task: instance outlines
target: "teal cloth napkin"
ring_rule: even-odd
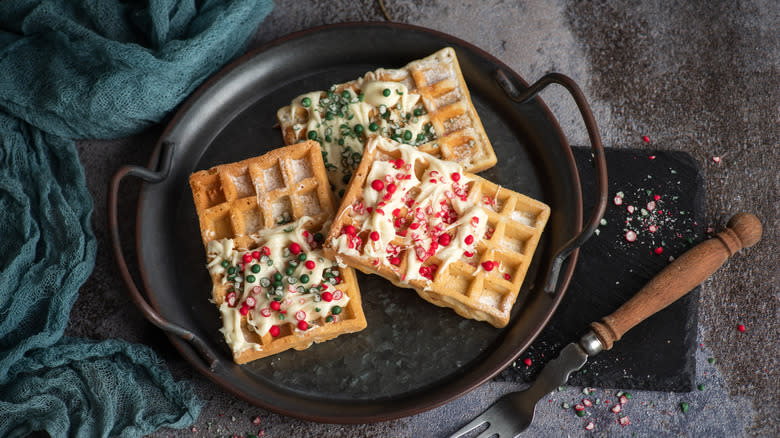
[[[44,430],[54,437],[142,436],[163,427],[183,428],[196,421],[202,405],[186,383],[176,381],[150,348],[117,340],[94,341],[63,336],[78,290],[93,270],[97,244],[89,222],[93,207],[73,139],[123,137],[156,124],[211,74],[244,50],[246,43],[273,6],[271,0],[4,0],[0,9],[0,437],[24,436],[31,431]]]

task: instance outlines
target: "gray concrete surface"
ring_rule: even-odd
[[[589,397],[603,402],[591,408],[585,420],[560,407],[583,399],[582,388],[569,387],[542,401],[530,436],[780,436],[779,352],[780,280],[777,268],[780,173],[780,4],[774,0],[669,2],[481,1],[442,1],[385,0],[388,12],[397,21],[428,27],[457,36],[500,58],[529,82],[553,70],[572,76],[589,97],[606,146],[618,148],[656,148],[686,151],[696,158],[703,170],[706,183],[708,224],[718,229],[737,211],[754,212],[765,224],[763,241],[732,260],[702,286],[696,380],[705,387],[689,394],[639,392],[623,407],[632,424],[623,427],[603,403],[621,388],[598,389]],[[196,390],[207,403],[193,430],[161,430],[153,436],[233,436],[264,431],[267,436],[438,436],[456,429],[502,394],[518,388],[510,383],[491,383],[447,405],[421,415],[385,423],[353,426],[312,424],[272,414],[234,398],[191,369],[129,301],[113,263],[109,247],[104,206],[109,177],[123,163],[145,164],[161,127],[138,136],[111,142],[87,141],[78,144],[96,206],[93,222],[100,244],[96,268],[74,308],[68,334],[96,338],[117,337],[153,345],[178,378],[191,380]],[[377,1],[280,0],[251,43],[255,47],[294,31],[328,23],[383,19]],[[572,102],[561,92],[550,90],[541,94],[558,118],[572,144],[587,144],[587,139]],[[132,235],[133,205],[124,205],[122,231]],[[131,182],[122,190],[128,204],[132,204],[136,187]],[[590,418],[597,426],[592,432],[583,428]],[[688,402],[691,410],[682,414],[679,403]],[[744,334],[735,329],[739,323],[747,326]]]

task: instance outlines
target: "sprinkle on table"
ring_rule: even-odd
[[[737,328],[739,332],[744,333],[746,331],[746,327],[742,324],[738,324]]]
[[[689,403],[685,402],[681,402],[680,404],[680,408],[683,413],[687,413],[689,411],[690,407]]]

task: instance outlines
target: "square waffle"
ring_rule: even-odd
[[[316,91],[301,95],[277,112],[285,143],[292,144],[307,139],[320,141],[332,189],[341,198],[353,172],[359,164],[366,141],[374,133],[414,146],[436,157],[460,163],[468,172],[478,172],[493,166],[497,160],[481,121],[473,105],[454,50],[445,48],[427,57],[414,61],[399,69],[378,69],[352,81],[332,86],[328,91]]]
[[[550,213],[547,205],[466,172],[458,163],[441,160],[412,147],[376,135],[368,143],[362,160],[351,181],[324,245],[324,254],[364,272],[378,274],[400,287],[413,288],[424,299],[439,306],[451,308],[464,317],[488,322],[497,327],[505,326]]]
[[[196,172],[190,176],[190,184],[199,220],[202,239],[207,251],[207,266],[213,283],[212,298],[220,311],[223,323],[222,331],[237,363],[242,364],[289,349],[304,350],[313,343],[331,339],[341,334],[355,332],[366,327],[357,280],[352,268],[341,268],[322,254],[321,244],[335,211],[319,145],[311,140],[271,151],[265,155]]]

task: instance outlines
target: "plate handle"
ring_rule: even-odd
[[[137,177],[148,183],[158,183],[167,178],[171,168],[175,145],[171,142],[164,142],[162,148],[160,169],[156,171],[144,167],[128,165],[122,167],[113,175],[110,185],[108,196],[108,218],[114,257],[122,278],[128,289],[132,300],[150,322],[164,331],[177,336],[190,343],[204,361],[210,370],[214,371],[218,361],[215,353],[200,338],[190,331],[163,318],[145,299],[139,290],[129,271],[122,249],[120,239],[117,212],[119,187],[122,180],[127,176]]]
[[[568,76],[558,73],[550,73],[542,77],[523,91],[518,91],[503,71],[499,69],[496,74],[497,81],[509,98],[518,103],[524,103],[534,98],[541,91],[549,85],[556,84],[563,86],[572,96],[583,119],[589,137],[596,173],[597,201],[592,211],[590,218],[581,231],[558,250],[546,275],[545,292],[550,293],[556,292],[559,274],[564,261],[573,251],[583,245],[592,235],[597,228],[605,212],[608,194],[606,160],[599,132],[591,110],[583,93],[577,84]]]

